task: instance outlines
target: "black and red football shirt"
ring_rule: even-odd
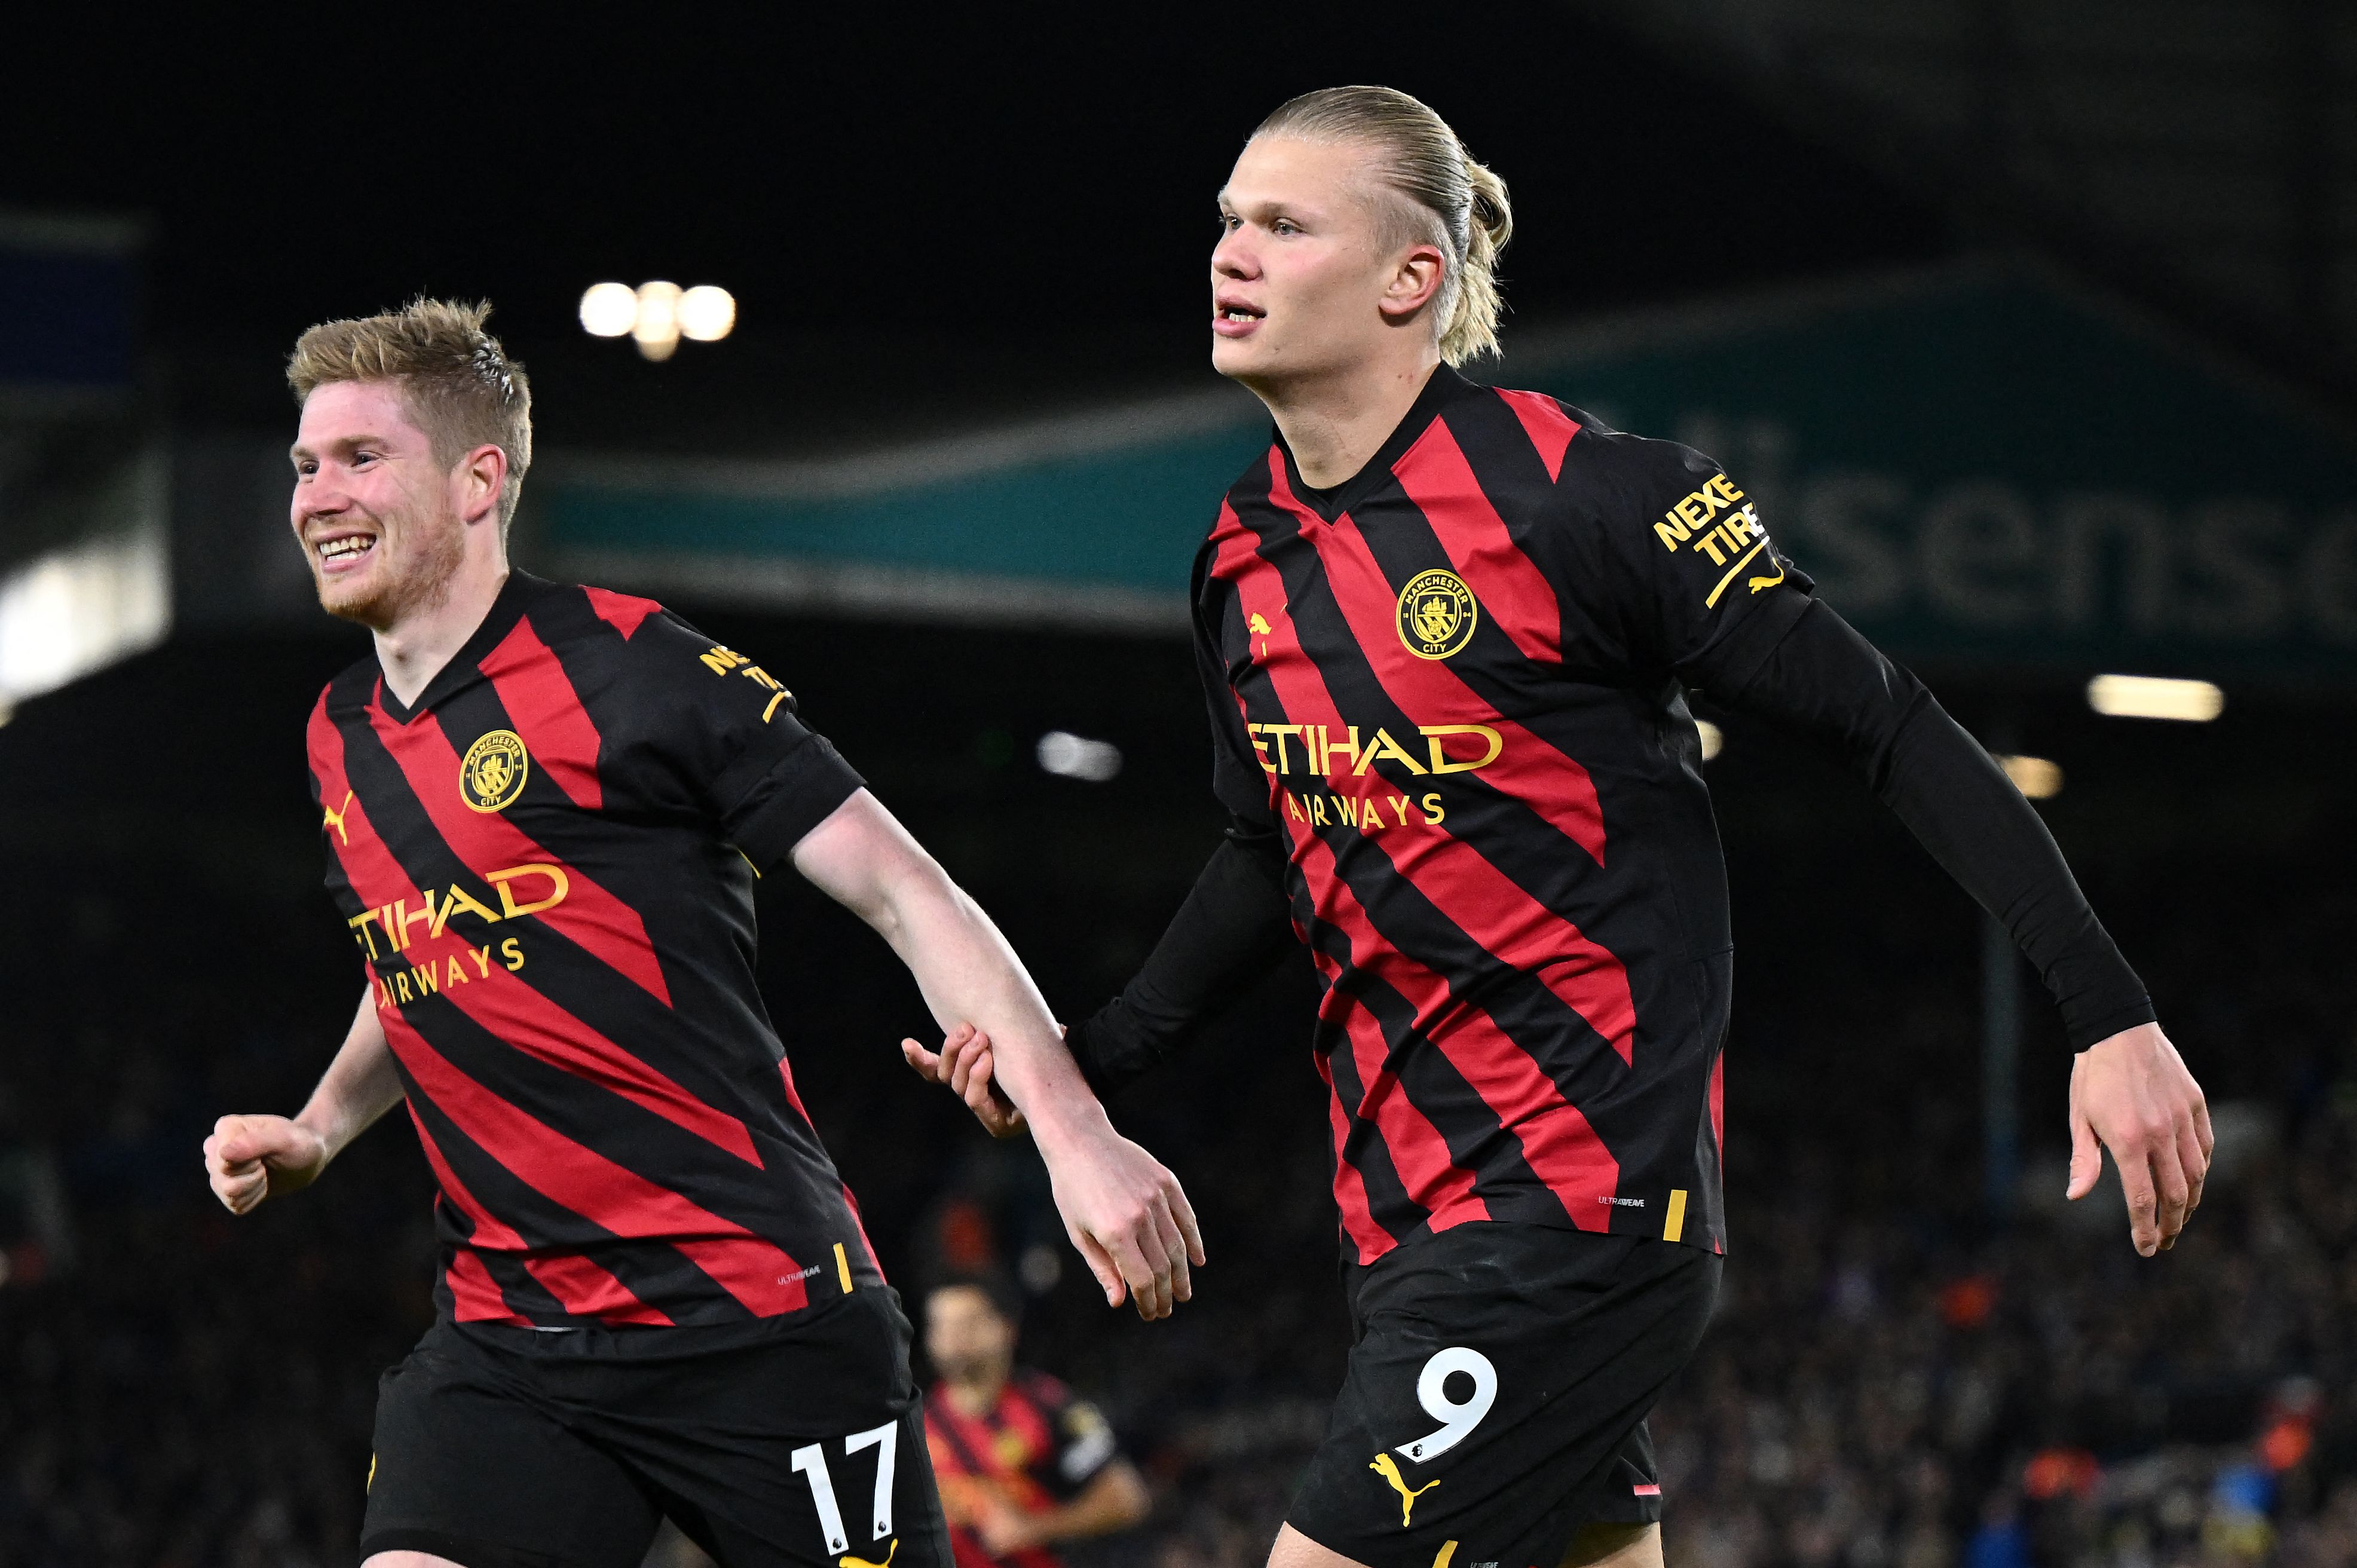
[[[925,1421],[929,1452],[943,1499],[957,1568],[1060,1568],[1061,1557],[1039,1546],[995,1556],[982,1543],[974,1525],[984,1511],[1001,1507],[1026,1515],[1044,1514],[1073,1500],[1120,1455],[1115,1433],[1097,1409],[1051,1376],[1017,1368],[989,1408],[974,1414],[961,1411],[946,1383],[936,1384],[925,1397]]]
[[[1307,489],[1280,438],[1232,489],[1195,567],[1194,625],[1217,737],[1215,787],[1231,811],[1282,829],[1293,918],[1323,985],[1313,1047],[1330,1091],[1336,1189],[1346,1248],[1365,1263],[1414,1236],[1482,1219],[1644,1235],[1723,1251],[1720,1070],[1731,941],[1724,867],[1682,679],[1764,656],[1808,604],[1809,584],[1770,544],[1754,499],[1711,462],[1682,446],[1613,432],[1548,397],[1476,384],[1442,367],[1378,456],[1332,494]]]
[[[440,1311],[457,1319],[540,1326],[715,1324],[771,1318],[880,1278],[850,1197],[813,1131],[755,983],[754,881],[862,784],[831,745],[798,722],[792,697],[766,671],[646,600],[548,582],[512,572],[482,625],[410,705],[389,693],[372,657],[333,680],[311,714],[307,748],[333,892],[363,963],[420,1139],[439,1184]]]

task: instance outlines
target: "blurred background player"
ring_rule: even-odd
[[[925,1396],[927,1438],[959,1568],[1057,1568],[1059,1545],[1110,1535],[1140,1523],[1150,1510],[1146,1487],[1101,1412],[1050,1376],[1016,1364],[1022,1301],[1013,1283],[1000,1274],[954,1275],[927,1293],[923,1347],[939,1378]]]
[[[1211,259],[1213,364],[1267,404],[1276,439],[1232,488],[1194,566],[1194,634],[1214,731],[1214,790],[1232,815],[1228,836],[1131,986],[1068,1037],[1092,1085],[1106,1093],[1162,1064],[1303,940],[1324,987],[1312,1044],[1331,1094],[1334,1180],[1356,1343],[1330,1425],[1273,1550],[1273,1566],[1659,1563],[1663,1484],[1645,1417],[1697,1344],[1715,1307],[1725,1246],[1720,1078],[1733,982],[1727,890],[1687,689],[1783,726],[1847,764],[2015,939],[2059,1003],[2073,1050],[2072,1197],[2093,1190],[2106,1147],[2120,1166],[2136,1251],[2169,1248],[2198,1200],[2212,1143],[2203,1098],[2032,809],[1979,744],[1812,592],[1736,478],[1686,446],[1627,435],[1550,397],[1473,383],[1454,367],[1497,348],[1497,257],[1512,230],[1506,188],[1422,102],[1383,87],[1314,91],[1280,106],[1253,134],[1219,198],[1222,235]],[[941,1057],[906,1047],[996,1127],[986,1037],[960,1030]]]
[[[301,407],[290,522],[328,612],[369,628],[374,649],[320,694],[307,736],[328,884],[369,979],[345,1041],[299,1115],[223,1115],[203,1149],[214,1193],[236,1215],[309,1185],[356,1136],[404,1100],[440,1185],[438,1321],[382,1386],[361,1553],[377,1566],[635,1568],[666,1516],[725,1564],[944,1563],[949,1556],[909,1364],[909,1330],[802,1100],[752,974],[755,879],[785,865],[882,933],[943,1017],[985,1013],[1018,1045],[1013,1096],[1032,1102],[1067,1229],[1114,1304],[1129,1292],[1149,1319],[1185,1297],[1195,1222],[1174,1177],[1113,1129],[1078,1079],[1035,986],[993,924],[890,815],[771,675],[650,602],[510,571],[505,538],[533,449],[530,384],[482,326],[489,308],[421,300],[395,314],[318,325],[298,341],[286,377]]]

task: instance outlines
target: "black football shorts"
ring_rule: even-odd
[[[1344,1265],[1357,1338],[1324,1442],[1295,1500],[1288,1521],[1305,1536],[1371,1568],[1556,1568],[1577,1530],[1587,1522],[1645,1523],[1660,1519],[1661,1490],[1645,1416],[1696,1346],[1716,1303],[1722,1260],[1694,1247],[1635,1237],[1476,1221],[1406,1244],[1368,1266]]]
[[[431,1552],[471,1568],[638,1568],[665,1515],[726,1568],[816,1564],[952,1568],[952,1552],[927,1452],[920,1403],[909,1364],[909,1326],[890,1289],[864,1289],[768,1324],[708,1327],[582,1328],[550,1334],[511,1326],[438,1324],[382,1380],[361,1556],[401,1549]]]

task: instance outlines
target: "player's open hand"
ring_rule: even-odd
[[[1190,1267],[1206,1263],[1196,1217],[1176,1176],[1136,1144],[1120,1135],[1100,1113],[1092,1129],[1059,1140],[1057,1148],[1042,1147],[1057,1206],[1071,1240],[1114,1307],[1130,1298],[1141,1317],[1149,1321],[1169,1316],[1176,1304],[1191,1299]]]
[[[930,1052],[911,1037],[902,1040],[905,1059],[926,1080],[950,1087],[995,1138],[1010,1138],[1026,1131],[1027,1125],[1022,1113],[996,1084],[989,1036],[970,1024],[961,1024],[945,1040],[940,1053]]]
[[[320,1135],[290,1118],[274,1115],[229,1115],[220,1118],[203,1147],[210,1186],[217,1197],[234,1214],[246,1215],[268,1197],[283,1196],[310,1185],[327,1163],[329,1151]]]
[[[2157,1025],[2147,1024],[2111,1036],[2077,1056],[2070,1086],[2070,1119],[2072,1146],[2067,1197],[2075,1201],[2093,1189],[2100,1176],[2103,1148],[2108,1148],[2120,1173],[2134,1246],[2145,1257],[2170,1248],[2200,1200],[2214,1141],[2204,1096],[2178,1053]]]

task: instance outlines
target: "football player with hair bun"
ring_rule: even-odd
[[[1787,728],[1842,761],[2011,932],[2058,1002],[2072,1046],[2071,1197],[2093,1190],[2106,1146],[2122,1172],[2136,1251],[2168,1248],[2199,1201],[2212,1140],[2202,1096],[2033,810],[1921,684],[1857,634],[1775,544],[1756,496],[1703,453],[1621,432],[1546,394],[1481,384],[1461,370],[1499,344],[1499,259],[1512,229],[1507,188],[1428,106],[1389,88],[1316,91],[1280,106],[1250,137],[1221,193],[1209,298],[1213,367],[1257,393],[1274,418],[1271,443],[1227,493],[1195,564],[1191,607],[1228,834],[1135,981],[1068,1040],[1101,1095],[1178,1061],[1187,1040],[1304,941],[1323,988],[1310,1045],[1329,1097],[1339,1228],[1356,1340],[1328,1433],[1272,1551],[1271,1568],[1510,1568],[1659,1563],[1662,1493],[1645,1417],[1710,1320],[1727,1241],[1721,1195],[1722,1067],[1733,970],[1727,886],[1688,692]],[[906,1047],[918,1070],[953,1088],[995,1132],[1015,1131],[987,1028],[959,1028],[939,1053]]]

